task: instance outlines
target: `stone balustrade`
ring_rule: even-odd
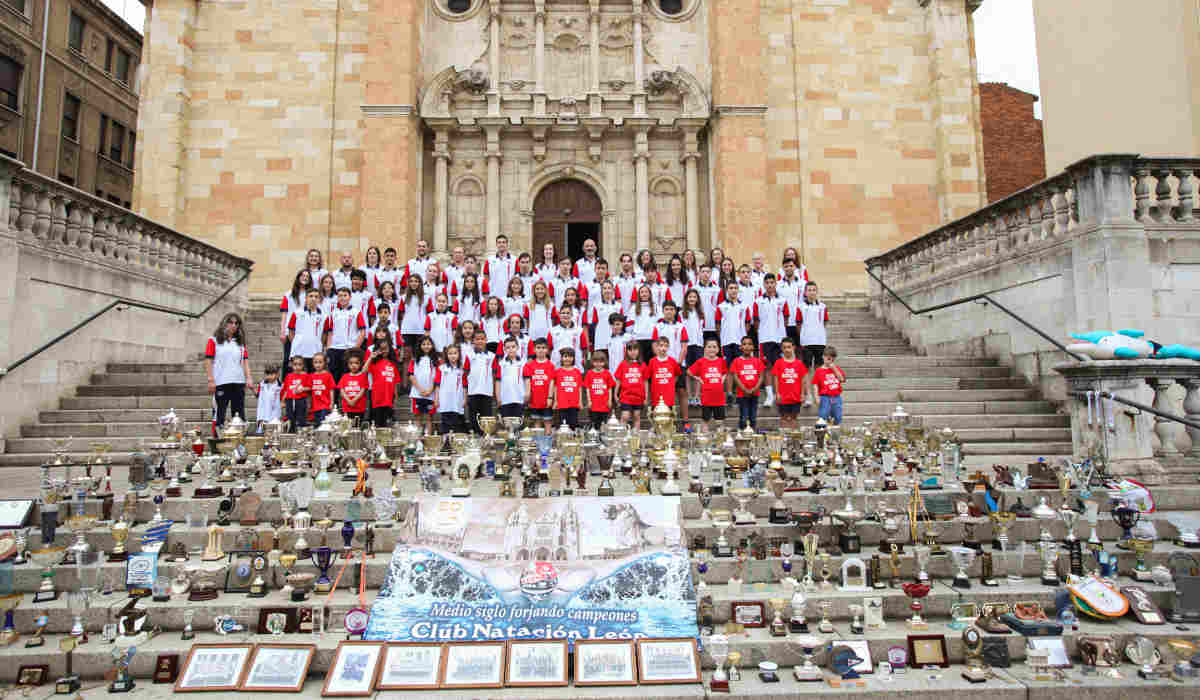
[[[129,210],[22,167],[19,163],[5,158],[1,166],[11,172],[7,226],[22,243],[48,248],[56,253],[80,257],[98,263],[122,267],[127,271],[159,278],[163,282],[194,287],[196,291],[219,293],[244,276],[252,264],[249,260],[238,257],[137,215]]]
[[[1158,482],[1163,481],[1167,470],[1163,466],[1182,457],[1200,458],[1200,430],[1127,405],[1098,398],[1098,392],[1109,392],[1117,397],[1151,406],[1159,412],[1182,416],[1200,424],[1200,363],[1188,360],[1159,360],[1147,359],[1074,362],[1056,365],[1053,370],[1065,378],[1067,389],[1066,407],[1071,416],[1073,449],[1076,455],[1105,454],[1110,473]],[[1089,391],[1095,396],[1090,411],[1087,395]]]
[[[866,261],[869,270],[916,310],[986,293],[1064,344],[1072,332],[1135,327],[1160,343],[1196,343],[1200,336],[1200,319],[1191,300],[1200,288],[1200,221],[1196,216],[1196,176],[1200,158],[1149,158],[1121,154],[1092,156],[1043,181]],[[872,306],[920,350],[930,354],[971,352],[1001,357],[1054,398],[1062,398],[1062,380],[1047,369],[1068,357],[1054,346],[995,309],[975,304],[961,306],[915,318],[875,280],[870,278]]]

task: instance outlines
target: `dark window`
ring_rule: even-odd
[[[13,7],[23,14],[26,12],[26,4],[25,0],[6,0],[7,4]]]
[[[465,12],[470,9],[472,0],[447,0],[447,7],[449,11],[455,14],[460,14]]]
[[[108,130],[109,120],[107,115],[101,114],[100,119],[99,139],[97,148],[97,152],[101,154],[105,153],[106,145],[108,141]]]
[[[683,8],[683,4],[682,0],[658,0],[660,9],[666,14],[671,15],[679,14]]]
[[[15,159],[19,158],[16,153],[6,149],[0,148],[0,153],[11,158]]]
[[[75,182],[74,178],[68,175],[60,173],[58,179],[65,184],[70,186],[74,186]]]
[[[114,77],[120,82],[124,84],[129,84],[129,78],[131,58],[129,53],[123,49],[118,48],[116,51],[116,59]]]
[[[70,48],[81,53],[83,52],[83,38],[85,23],[83,19],[72,11],[70,18],[68,43]]]
[[[113,56],[116,49],[116,45],[112,38],[108,38],[106,45],[105,71],[111,74],[113,61]]]
[[[131,171],[134,167],[135,149],[135,133],[131,130],[129,133],[129,149],[128,166]]]
[[[122,200],[118,197],[113,195],[109,195],[105,198],[109,201],[115,204],[120,205],[122,204]]]
[[[80,99],[68,93],[65,97],[63,114],[62,131],[62,135],[67,138],[78,141],[78,123],[81,105]]]
[[[117,163],[123,163],[123,157],[125,130],[120,124],[114,121],[112,124],[110,141],[108,149],[110,159]]]
[[[6,56],[0,56],[0,102],[14,111],[19,111],[19,92],[23,68],[21,64]]]

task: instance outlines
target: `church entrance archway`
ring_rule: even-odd
[[[590,238],[602,247],[602,204],[599,196],[591,186],[578,179],[570,178],[555,181],[545,186],[537,195],[534,201],[534,220],[531,252],[538,261],[544,244],[552,242],[559,257],[566,255],[575,260],[583,256],[583,242]]]

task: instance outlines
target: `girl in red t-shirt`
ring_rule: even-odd
[[[348,372],[343,375],[337,386],[342,405],[342,412],[352,419],[356,425],[361,425],[364,421],[368,403],[368,397],[370,388],[369,377],[363,366],[364,355],[362,351],[356,348],[347,352],[347,359]]]
[[[609,416],[611,404],[614,400],[613,389],[617,384],[607,366],[607,353],[598,349],[591,354],[591,368],[584,377],[584,408],[590,408],[590,417],[593,427],[598,430],[602,428]]]
[[[619,364],[614,373],[618,386],[618,394],[621,406],[621,420],[628,424],[631,419],[634,430],[640,429],[640,416],[649,391],[649,375],[645,364],[640,362],[640,346],[634,342],[625,346],[625,360]]]
[[[688,373],[699,380],[702,415],[707,429],[711,431],[713,427],[713,420],[725,420],[725,397],[728,369],[724,359],[719,356],[720,347],[716,338],[710,338],[705,341],[703,357],[692,364],[688,369]]]
[[[371,381],[370,400],[372,421],[376,427],[386,427],[391,424],[393,417],[393,407],[397,386],[402,380],[399,363],[391,336],[385,333],[381,334],[377,333],[367,364],[367,372]]]
[[[308,408],[311,386],[308,373],[306,371],[304,358],[300,356],[295,356],[290,359],[291,371],[285,376],[282,387],[281,397],[284,402],[290,432],[295,432],[307,424]]]

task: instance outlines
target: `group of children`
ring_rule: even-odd
[[[661,275],[649,251],[619,256],[620,273],[613,278],[590,240],[581,260],[555,259],[552,245],[535,268],[528,253],[513,257],[503,235],[496,239],[497,252],[481,265],[457,247],[445,269],[429,256],[426,242],[417,243],[418,256],[399,269],[394,249],[369,249],[365,266],[355,269],[351,255],[343,255],[339,270],[322,270],[319,251],[312,251],[281,306],[281,336],[288,370],[279,386],[275,410],[294,428],[321,421],[337,400],[342,412],[365,423],[390,425],[397,392],[408,388],[412,411],[432,433],[436,414],[443,432],[478,429],[476,417],[498,411],[501,416],[525,415],[549,428],[560,421],[576,427],[583,416],[597,427],[614,411],[637,428],[642,410],[664,403],[688,420],[688,406],[699,406],[706,425],[723,418],[736,393],[740,426],[756,427],[760,394],[768,405],[778,402],[784,426],[793,425],[801,407],[819,401],[819,416],[840,423],[844,373],[836,364],[836,350],[825,343],[828,312],[794,255],[785,254],[779,275],[764,269],[761,255],[738,269],[715,248],[710,262],[698,262],[694,253],[673,256]],[[259,420],[272,412],[270,383],[278,377],[269,373],[259,389]]]

